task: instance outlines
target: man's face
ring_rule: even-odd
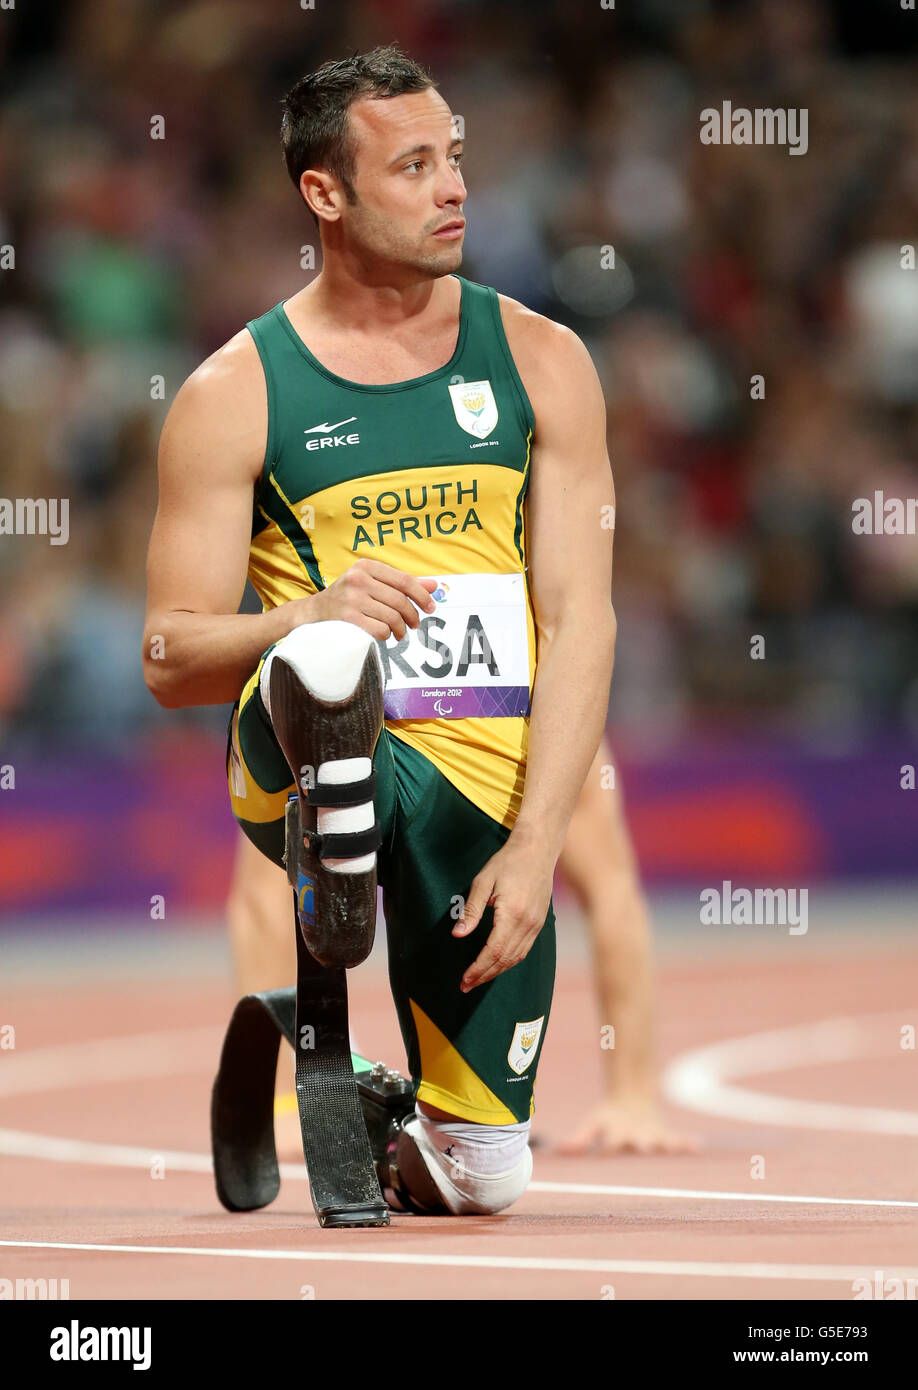
[[[453,272],[461,264],[464,227],[438,232],[449,224],[464,224],[462,205],[467,194],[459,167],[462,148],[449,107],[432,87],[422,92],[382,99],[363,98],[349,107],[350,128],[356,147],[356,171],[353,180],[356,203],[343,205],[340,218],[348,244],[369,264],[380,262],[434,278]]]

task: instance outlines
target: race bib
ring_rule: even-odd
[[[386,677],[384,708],[386,720],[404,719],[526,716],[530,711],[525,577],[523,573],[451,575],[440,580],[432,596],[437,606],[435,614],[423,614],[418,628],[408,629],[404,638],[378,642]]]

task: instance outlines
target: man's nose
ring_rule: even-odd
[[[448,203],[453,203],[460,208],[467,196],[467,190],[464,184],[460,170],[448,165],[438,191],[438,203],[442,205]]]

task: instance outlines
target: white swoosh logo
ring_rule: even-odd
[[[305,433],[313,433],[318,432],[329,433],[348,423],[355,421],[358,417],[350,417],[335,424],[324,423],[303,431]]]

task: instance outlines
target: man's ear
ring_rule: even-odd
[[[312,212],[321,220],[334,221],[340,218],[342,207],[345,201],[344,194],[337,179],[329,171],[322,169],[308,169],[301,174],[299,185],[302,197]]]

